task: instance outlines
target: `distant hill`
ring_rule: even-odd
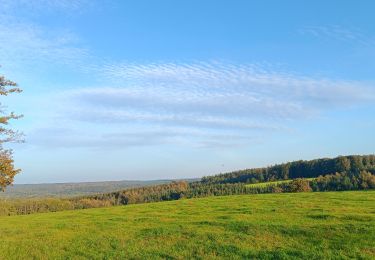
[[[98,197],[116,198],[121,197],[125,194],[130,192],[132,197],[139,196],[141,201],[145,200],[145,197],[152,196],[146,201],[154,201],[163,198],[162,200],[168,200],[173,198],[166,198],[166,194],[177,194],[175,190],[169,191],[171,189],[186,187],[178,184],[170,186],[164,184],[170,184],[174,181],[183,181],[189,183],[187,190],[183,191],[180,195],[184,197],[191,197],[212,195],[239,194],[255,192],[249,190],[247,184],[251,184],[277,182],[281,185],[281,181],[297,179],[302,178],[310,181],[310,186],[314,191],[331,190],[352,190],[372,188],[374,180],[375,170],[375,155],[351,155],[347,156],[341,156],[334,158],[325,158],[306,161],[295,161],[268,167],[247,169],[209,176],[198,179],[164,180],[138,181],[116,181],[94,182],[70,183],[38,184],[29,184],[15,185],[7,188],[6,192],[0,193],[0,198],[19,198],[66,197],[99,195]],[[256,190],[257,193],[274,192],[269,185],[268,189],[260,190]],[[143,187],[159,185],[164,185],[157,188],[145,189]],[[128,191],[131,188],[141,188],[136,190]],[[326,179],[318,178],[319,176],[326,176]],[[287,187],[281,187],[288,191]]]
[[[142,187],[104,194],[98,194],[85,198],[91,200],[93,207],[99,205],[98,201],[114,205],[134,204],[139,203],[199,197],[229,195],[267,193],[292,192],[323,191],[361,190],[370,189],[375,189],[375,155],[350,155],[348,156],[341,156],[334,158],[325,158],[306,161],[301,160],[262,168],[253,168],[210,176],[204,177],[198,181],[188,183],[181,181],[149,187]],[[75,203],[81,203],[78,199]]]
[[[88,195],[113,192],[126,189],[147,186],[153,185],[166,184],[171,182],[174,180],[163,180],[137,181],[129,181],[125,180],[123,181],[115,181],[93,182],[67,183],[32,184],[17,184],[13,186],[8,187],[5,192],[0,192],[0,198],[27,198],[50,197],[68,197]],[[189,182],[197,180],[199,179],[184,179]]]
[[[311,192],[332,191],[361,190],[375,189],[375,155],[352,155],[333,158],[326,158],[307,161],[296,161],[263,168],[254,168],[211,176],[204,177],[200,179],[141,181],[134,181],[60,184],[16,185],[1,196],[29,198],[16,200],[2,200],[0,204],[0,215],[23,215],[32,213],[78,209],[155,202],[180,199],[212,196],[235,195],[269,193]],[[45,197],[39,199],[34,197]]]

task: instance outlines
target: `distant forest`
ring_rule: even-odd
[[[0,192],[0,199],[3,198],[11,199],[12,198],[31,198],[54,197],[60,197],[58,198],[67,197],[91,195],[101,193],[107,193],[118,190],[123,190],[131,188],[169,183],[173,180],[151,180],[149,181],[113,181],[91,182],[67,183],[56,183],[34,184],[16,184],[12,186],[8,186],[5,192]]]
[[[308,161],[298,161],[262,168],[248,169],[204,177],[200,181],[191,182],[181,181],[164,184],[127,189],[116,192],[62,199],[38,199],[3,201],[0,205],[0,215],[29,214],[37,212],[42,212],[110,206],[163,201],[210,196],[265,193],[290,192],[331,191],[358,190],[375,189],[375,154],[365,156],[342,156],[331,159],[320,159]],[[248,184],[262,183],[273,182],[273,184],[257,186]],[[278,183],[274,181],[283,181]]]
[[[201,182],[205,184],[243,183],[253,183],[300,178],[315,178],[321,176],[329,175],[337,173],[343,173],[347,175],[357,175],[362,171],[366,171],[375,174],[375,155],[360,156],[354,155],[352,156],[342,156],[332,159],[328,159],[328,158],[305,161],[301,160],[273,166],[269,167],[241,170],[202,178]]]

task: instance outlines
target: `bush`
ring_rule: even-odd
[[[311,188],[308,180],[297,178],[299,179],[295,179],[288,183],[287,182],[287,187],[286,191],[291,192],[308,192],[312,191],[312,188]]]

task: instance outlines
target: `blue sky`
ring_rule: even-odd
[[[263,166],[295,160],[351,154],[374,154],[375,141],[373,130],[375,126],[375,22],[373,16],[375,5],[373,1],[212,1],[160,1],[12,0],[0,0],[0,73],[18,82],[24,91],[21,95],[4,98],[1,102],[11,111],[22,113],[26,117],[11,125],[25,133],[26,143],[12,145],[17,166],[24,170],[16,179],[16,183],[27,183],[198,177],[237,169]]]

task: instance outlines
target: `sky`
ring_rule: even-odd
[[[26,142],[6,145],[14,151],[15,165],[23,170],[14,183],[39,183],[119,180],[140,180],[200,177],[244,168],[261,167],[283,162],[353,154],[373,154],[375,145],[375,34],[374,1],[337,1],[217,0],[147,0],[128,1],[102,0],[0,0],[0,74],[17,82],[24,91],[20,94],[1,98],[1,105],[24,116],[21,120],[11,122],[11,127],[23,131]]]

